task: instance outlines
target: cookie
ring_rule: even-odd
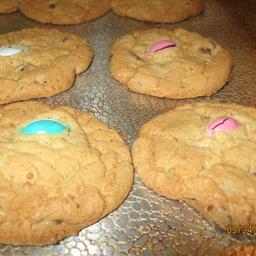
[[[256,246],[250,245],[238,245],[234,244],[224,249],[223,256],[256,256]]]
[[[16,12],[18,9],[18,4],[17,0],[0,0],[0,14],[4,14]]]
[[[24,0],[20,3],[19,7],[19,11],[27,17],[39,22],[43,23],[47,23],[63,25],[79,24],[93,20],[106,14],[111,8],[110,4],[110,0],[71,0],[73,1],[67,0]]]
[[[230,53],[212,39],[204,37],[196,33],[189,32],[180,28],[172,30],[160,29],[155,28],[143,31],[136,31],[121,37],[112,46],[111,51],[110,70],[115,79],[128,86],[130,90],[147,95],[177,99],[188,98],[192,98],[200,96],[210,96],[225,85],[229,79],[233,63]]]
[[[1,155],[0,178],[0,203],[1,207],[0,216],[0,243],[9,244],[20,244],[39,245],[52,244],[69,235],[75,234],[83,228],[97,221],[118,207],[126,197],[131,189],[133,178],[133,171],[129,151],[124,142],[115,130],[111,129],[95,118],[86,113],[79,112],[69,107],[61,107],[53,108],[43,103],[27,101],[27,102],[10,104],[0,109],[0,147]]]
[[[117,15],[121,16],[125,16],[139,20],[144,21],[152,22],[171,23],[179,22],[186,19],[191,16],[195,16],[202,12],[205,8],[202,0],[111,0],[111,5],[113,10]]]
[[[256,109],[238,105],[215,103],[199,103],[181,106],[164,114],[160,115],[143,125],[139,133],[139,137],[135,142],[132,148],[133,163],[142,181],[148,186],[160,194],[171,199],[183,200],[201,212],[204,217],[210,222],[225,228],[229,225],[256,225],[256,208],[255,204],[256,192],[256,156],[251,153],[256,151]]]
[[[0,85],[1,91],[0,100],[0,104],[23,100],[52,96],[68,89],[73,85],[76,75],[86,70],[91,62],[93,54],[88,43],[85,39],[69,33],[53,29],[42,29],[34,28],[32,29],[26,29],[19,31],[0,35]]]

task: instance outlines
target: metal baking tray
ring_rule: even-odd
[[[215,101],[239,103],[252,106],[256,106],[256,31],[256,0],[205,0],[206,6],[206,11],[200,15],[189,19],[179,24],[158,24],[142,22],[127,18],[121,18],[110,12],[105,16],[86,24],[70,26],[43,25],[30,20],[18,13],[6,15],[0,15],[0,32],[4,33],[30,27],[59,28],[87,38],[94,50],[95,56],[91,67],[84,73],[78,76],[74,85],[70,90],[53,97],[42,100],[55,105],[69,104],[77,109],[88,112],[118,130],[129,146],[131,146],[141,125],[155,116],[172,108],[179,104],[198,101]],[[135,174],[135,183],[132,191],[126,201],[115,211],[95,224],[83,230],[76,236],[69,237],[58,244],[44,247],[0,246],[0,255],[7,256],[17,255],[56,256],[70,256],[103,255],[107,256],[138,255],[146,256],[153,255],[210,255],[220,255],[223,247],[235,241],[256,244],[256,236],[243,235],[232,237],[224,231],[207,223],[195,210],[182,202],[169,200],[156,194],[142,184]],[[136,29],[147,29],[153,27],[173,28],[180,27],[212,37],[225,47],[229,49],[235,60],[232,80],[221,90],[211,97],[203,97],[191,100],[171,100],[136,94],[132,92],[111,77],[108,67],[109,57],[109,49],[116,38]]]

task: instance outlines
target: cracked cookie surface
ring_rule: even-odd
[[[44,23],[49,23],[63,25],[80,24],[95,19],[104,15],[111,9],[110,4],[110,0],[71,0],[33,0],[23,0],[19,6],[19,10],[27,17],[39,22]]]
[[[139,133],[139,137],[135,142],[132,148],[133,163],[140,177],[145,184],[160,194],[172,199],[183,200],[198,210],[209,221],[215,223],[224,228],[228,225],[247,225],[256,223],[256,208],[255,204],[256,192],[256,158],[253,153],[256,149],[256,109],[233,104],[207,103],[184,105],[156,117],[142,126]],[[235,128],[231,131],[216,131],[212,137],[207,134],[207,127],[212,120],[224,116],[228,116],[239,122],[240,126]]]
[[[118,207],[126,197],[131,189],[133,178],[133,170],[131,164],[130,153],[124,142],[117,132],[87,113],[79,112],[69,107],[60,107],[54,108],[42,103],[29,101],[22,103],[13,103],[0,109],[0,150],[1,154],[0,175],[0,243],[41,245],[55,243],[61,239],[77,232],[100,219]],[[47,135],[43,134],[31,135],[23,135],[20,131],[25,125],[36,119],[53,119],[68,125],[70,129],[64,133]]]
[[[173,23],[181,21],[191,16],[196,16],[204,10],[204,4],[202,0],[111,0],[111,5],[113,10],[117,15],[130,17],[139,20],[152,22]]]
[[[200,96],[209,96],[224,86],[229,79],[233,63],[230,53],[212,39],[204,37],[196,33],[190,32],[179,28],[174,30],[158,29],[153,29],[137,31],[131,33],[123,36],[114,43],[111,50],[110,70],[115,79],[126,85],[129,89],[138,93],[154,96],[178,99],[187,98],[192,98]],[[173,44],[169,47],[159,47],[164,45],[163,42]]]
[[[18,49],[20,52],[14,55],[8,56],[0,56],[0,85],[1,91],[0,100],[0,104],[29,99],[46,97],[54,95],[68,89],[73,85],[76,75],[86,70],[91,62],[93,54],[91,48],[86,40],[68,32],[52,29],[42,29],[34,28],[32,29],[25,29],[20,31],[7,33],[0,35],[0,52],[6,48],[11,48]]]
[[[4,14],[16,12],[18,9],[18,0],[0,0],[0,14]]]

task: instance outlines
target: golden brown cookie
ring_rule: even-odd
[[[39,22],[43,23],[47,23],[63,25],[80,24],[95,19],[104,15],[111,9],[110,0],[71,0],[23,0],[19,6],[19,10],[27,17]]]
[[[200,211],[207,220],[225,228],[229,225],[256,225],[256,207],[255,203],[256,193],[256,157],[253,153],[256,149],[256,109],[233,104],[208,103],[184,105],[156,117],[142,126],[139,133],[139,137],[135,142],[132,148],[133,163],[140,177],[145,184],[160,194],[171,199],[183,200]]]
[[[111,0],[112,9],[117,15],[130,17],[139,20],[152,22],[173,23],[181,21],[191,16],[195,16],[202,12],[205,8],[202,0]]]
[[[86,113],[79,112],[69,107],[60,107],[54,108],[42,103],[27,101],[29,102],[10,104],[0,109],[0,150],[1,154],[0,177],[0,243],[11,244],[21,244],[40,245],[56,243],[62,238],[75,234],[83,228],[97,221],[118,207],[126,197],[131,189],[133,178],[133,171],[129,151],[124,142],[117,132],[90,115]]]
[[[224,86],[229,79],[233,62],[230,53],[222,47],[214,40],[186,30],[179,28],[174,30],[158,29],[152,29],[141,31],[136,31],[121,37],[112,46],[111,51],[110,70],[115,79],[128,86],[129,89],[138,93],[160,97],[164,97],[177,99],[188,98],[192,98],[200,96],[209,96]]]
[[[235,244],[230,246],[226,248],[225,249],[223,255],[224,256],[256,256],[256,246],[254,245],[243,245]]]
[[[0,14],[4,14],[16,12],[18,9],[18,1],[16,0],[0,0]]]
[[[58,30],[52,29],[42,29],[35,28],[31,29],[26,29],[19,31],[0,35],[0,85],[1,91],[0,100],[0,104],[29,99],[46,97],[54,95],[70,88],[75,80],[76,75],[87,69],[92,59],[93,54],[87,41],[73,34]]]

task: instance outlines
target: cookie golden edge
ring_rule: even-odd
[[[71,107],[67,106],[54,107],[50,105],[36,101],[28,101],[24,102],[19,102],[6,105],[0,107],[0,110],[4,109],[13,110],[20,108],[24,111],[29,111],[29,109],[34,109],[43,107],[47,107],[48,111],[61,108],[63,109],[75,117],[83,128],[83,130],[92,131],[96,130],[97,143],[102,133],[103,138],[102,143],[106,143],[106,140],[115,144],[115,142],[119,143],[120,149],[119,153],[123,160],[125,159],[125,163],[120,164],[120,168],[122,172],[119,170],[118,174],[115,178],[118,182],[120,191],[112,190],[111,186],[105,189],[111,194],[107,194],[108,197],[113,193],[114,197],[108,198],[104,204],[104,207],[100,216],[96,218],[92,214],[88,220],[83,220],[83,223],[76,225],[67,225],[63,227],[53,227],[37,228],[30,223],[25,221],[23,226],[17,225],[15,227],[15,220],[7,225],[4,229],[0,229],[0,243],[5,244],[43,246],[52,244],[56,244],[67,237],[78,234],[83,229],[97,222],[121,206],[121,205],[128,196],[132,188],[133,182],[133,169],[130,152],[125,142],[116,130],[110,127],[91,115],[85,112],[78,111]],[[91,199],[92,205],[89,206],[92,208],[97,207],[97,200]],[[106,131],[109,136],[106,137]],[[55,206],[53,204],[53,211]]]
[[[82,11],[78,13],[78,15],[71,17],[63,15],[64,16],[57,16],[51,15],[46,12],[43,12],[35,8],[29,3],[33,1],[34,0],[24,0],[19,4],[18,8],[21,13],[26,17],[34,21],[45,24],[64,25],[77,25],[85,23],[99,18],[107,14],[111,9],[110,0],[102,0],[102,3],[97,5],[97,8],[91,8],[90,13],[89,15],[82,15]]]
[[[113,43],[109,51],[110,51],[109,69],[112,76],[119,82],[123,85],[127,86],[133,92],[150,96],[154,96],[159,98],[180,99],[190,99],[205,96],[211,96],[217,92],[229,83],[232,78],[232,72],[234,65],[234,60],[229,51],[221,46],[222,52],[222,62],[226,62],[222,65],[221,73],[218,66],[211,66],[211,69],[209,69],[211,75],[210,84],[201,84],[200,89],[194,90],[190,90],[189,92],[185,92],[179,89],[180,85],[173,85],[167,92],[166,89],[161,89],[161,86],[157,85],[152,86],[150,81],[151,81],[153,76],[151,77],[146,74],[140,74],[140,80],[136,79],[127,78],[128,67],[120,67],[120,63],[123,62],[124,58],[123,56],[119,54],[121,52],[119,42],[128,37],[145,32],[150,31],[155,31],[156,33],[159,31],[170,31],[165,29],[160,28],[152,28],[154,29],[142,30],[137,30],[130,33],[124,35],[116,39]],[[177,28],[172,31],[183,30],[192,34],[195,34],[204,37],[201,34],[183,29]],[[142,83],[142,80],[150,84],[147,86],[142,87],[138,85],[138,81]],[[213,41],[218,44],[215,40],[209,37],[205,37],[207,39]]]
[[[40,98],[44,98],[56,95],[69,89],[73,86],[77,75],[87,70],[89,67],[93,59],[93,51],[87,39],[78,36],[72,33],[63,31],[59,29],[27,28],[29,29],[23,29],[17,32],[31,33],[37,33],[37,31],[47,31],[51,36],[51,33],[57,33],[69,36],[75,36],[80,42],[79,48],[75,49],[76,55],[74,51],[68,56],[64,58],[61,58],[53,64],[41,70],[38,67],[38,70],[32,74],[26,74],[22,77],[23,81],[21,85],[19,79],[18,81],[2,78],[1,84],[2,92],[0,96],[0,104],[3,104],[20,101]],[[41,74],[45,74],[47,84],[46,82],[40,80]],[[15,34],[16,32],[9,32],[5,34]]]
[[[230,245],[225,248],[222,255],[225,256],[256,256],[256,245],[251,245],[235,244],[235,243]]]
[[[132,18],[136,20],[147,22],[158,23],[177,23],[185,20],[191,17],[196,16],[203,12],[205,9],[205,5],[203,1],[202,0],[198,0],[194,1],[193,6],[193,8],[185,14],[184,15],[184,10],[178,10],[168,15],[162,15],[160,12],[159,14],[155,12],[155,10],[149,13],[145,13],[145,10],[143,9],[136,8],[136,5],[132,8],[129,9],[128,7],[120,5],[121,0],[111,0],[111,6],[116,15],[124,17]]]
[[[234,103],[226,103],[216,102],[212,103],[208,102],[201,102],[199,103],[194,103],[179,105],[173,109],[162,114],[160,114],[150,120],[142,125],[138,133],[138,137],[133,144],[131,150],[133,165],[135,170],[138,174],[142,182],[149,188],[160,195],[168,198],[172,200],[182,200],[185,202],[186,200],[179,197],[180,196],[173,197],[170,193],[166,185],[160,185],[159,182],[156,182],[156,178],[149,175],[144,171],[140,169],[141,164],[140,161],[141,153],[142,149],[145,155],[145,151],[143,145],[141,145],[141,138],[143,141],[143,136],[148,129],[150,130],[151,126],[157,125],[158,122],[170,112],[174,111],[187,110],[192,110],[196,107],[204,108],[205,107],[218,107],[223,108],[223,106],[227,107],[239,112],[242,108],[244,113],[246,113],[256,119],[256,109],[253,107],[246,106]],[[222,221],[214,221],[210,214],[203,209],[199,205],[191,203],[191,200],[187,200],[187,203],[193,207],[200,215],[210,223],[219,227],[226,230],[227,226],[226,224],[223,225]],[[166,177],[163,173],[161,176],[161,181],[163,184]],[[173,184],[175,187],[175,182]]]
[[[18,11],[18,4],[17,0],[4,0],[0,1],[0,14],[8,14],[13,13]]]

